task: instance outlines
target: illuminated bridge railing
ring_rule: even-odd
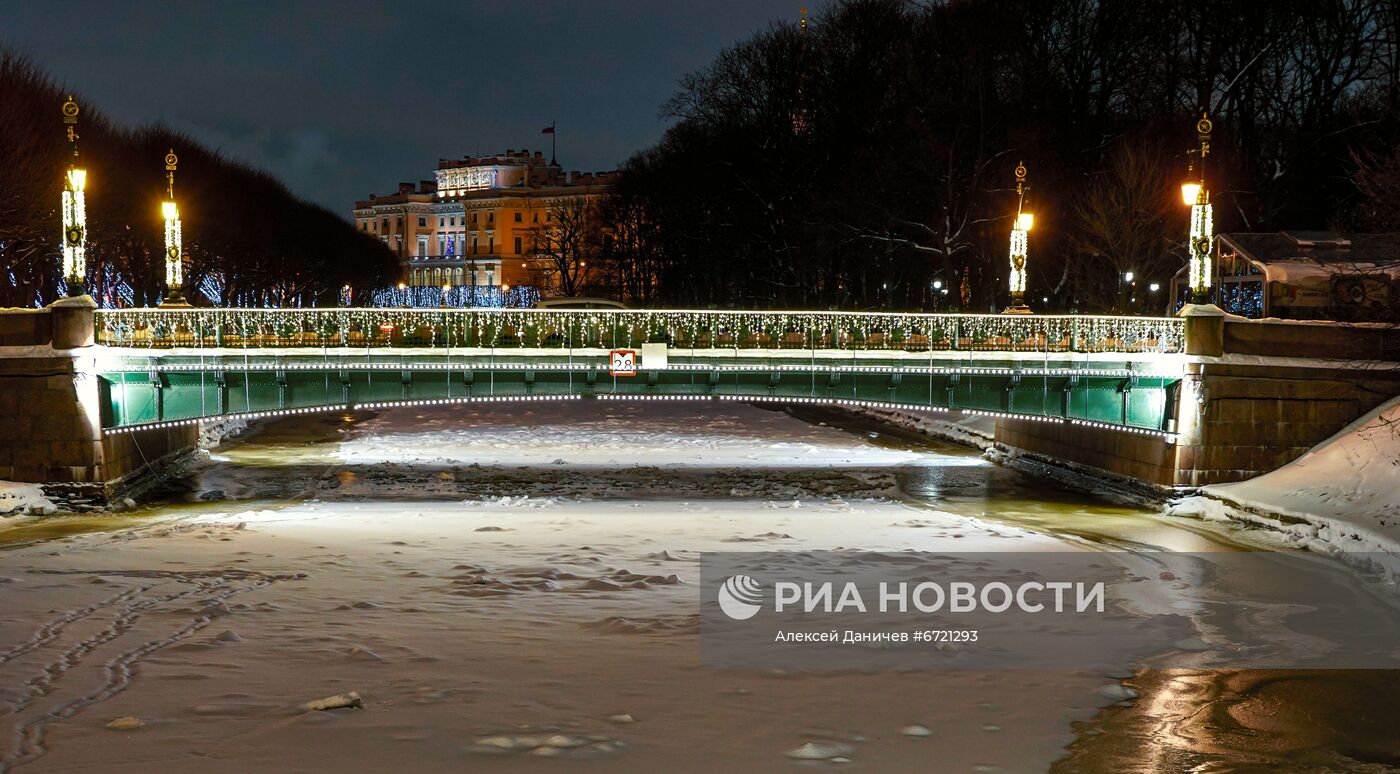
[[[96,341],[106,346],[146,348],[374,348],[378,347],[487,348],[621,348],[662,341],[675,348],[714,349],[803,349],[931,351],[1182,353],[1185,323],[1179,318],[1087,316],[813,312],[761,312],[630,310],[370,309],[154,309],[97,310]]]

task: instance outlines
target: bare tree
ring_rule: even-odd
[[[198,287],[206,276],[217,275],[225,292],[214,292],[215,302],[309,304],[332,298],[344,283],[366,288],[388,284],[397,269],[393,256],[374,238],[359,232],[339,216],[298,199],[272,176],[230,160],[190,138],[159,124],[130,131],[110,125],[96,106],[77,95],[81,110],[77,127],[80,162],[88,171],[88,281],[102,303],[144,305],[158,302],[164,293],[163,227],[158,208],[165,188],[162,158],[174,146],[181,160],[177,191],[190,263],[186,271],[187,297],[199,301]],[[55,298],[60,271],[60,196],[63,172],[72,155],[58,116],[67,93],[26,58],[0,49],[0,305],[30,305]]]
[[[599,208],[603,223],[602,257],[610,272],[610,285],[620,293],[623,300],[639,306],[650,306],[658,303],[659,286],[663,277],[663,252],[658,236],[656,223],[649,218],[643,201],[625,192],[619,192],[600,201]]]
[[[535,256],[546,260],[545,281],[550,292],[569,297],[577,296],[586,287],[591,268],[596,273],[602,245],[602,232],[596,195],[584,194],[557,199],[549,207],[545,222],[531,229],[532,252]]]
[[[1123,311],[1142,311],[1148,304],[1149,294],[1140,291],[1134,302],[1132,285],[1123,278],[1131,271],[1140,287],[1155,281],[1165,286],[1181,263],[1173,248],[1176,235],[1185,231],[1170,216],[1178,214],[1182,208],[1173,201],[1174,183],[1169,155],[1142,141],[1123,141],[1110,153],[1108,169],[1094,177],[1074,204],[1075,234],[1072,243],[1074,257],[1069,277],[1076,297],[1083,303]]]
[[[1354,151],[1352,155],[1353,172],[1352,181],[1361,195],[1354,216],[1357,226],[1382,231],[1400,231],[1400,148],[1385,154],[1367,150]]]

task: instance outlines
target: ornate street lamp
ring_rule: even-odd
[[[1024,195],[1026,189],[1027,169],[1023,163],[1019,163],[1015,169],[1016,189],[1018,196],[1018,212],[1014,221],[1010,239],[1010,278],[1009,283],[1012,299],[1011,305],[1004,310],[1003,314],[1032,314],[1025,302],[1027,253],[1028,249],[1028,234],[1032,227],[1034,219],[1032,213],[1023,211]]]
[[[1191,207],[1191,214],[1188,246],[1190,253],[1189,281],[1193,304],[1208,304],[1212,282],[1213,270],[1211,256],[1213,237],[1213,214],[1208,191],[1205,185],[1205,160],[1209,154],[1212,123],[1204,112],[1196,125],[1200,146],[1187,154],[1200,156],[1200,172],[1198,180],[1189,180],[1181,185],[1183,203]],[[1194,163],[1188,170],[1188,176],[1194,169]]]
[[[72,149],[72,157],[66,172],[62,200],[63,234],[63,267],[69,296],[82,296],[85,291],[86,264],[85,249],[86,225],[85,194],[86,171],[78,166],[78,152],[76,126],[79,109],[71,94],[61,108],[68,140]]]
[[[166,282],[168,287],[166,296],[159,306],[165,307],[187,307],[188,305],[182,294],[183,276],[183,260],[181,225],[178,208],[173,195],[174,178],[178,159],[172,148],[164,158],[168,181],[167,200],[162,203],[162,213],[164,221]]]

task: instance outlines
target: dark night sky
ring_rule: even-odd
[[[159,119],[240,160],[270,171],[298,193],[348,217],[354,199],[393,190],[397,182],[430,178],[438,158],[527,147],[549,149],[541,128],[557,119],[560,163],[567,169],[607,170],[659,139],[667,124],[658,111],[683,74],[704,67],[718,51],[778,19],[794,19],[803,0],[483,0],[396,2],[150,2],[0,0],[0,41],[32,56],[51,74],[118,122],[130,125]]]

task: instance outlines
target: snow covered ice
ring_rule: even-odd
[[[123,527],[12,547],[5,554],[4,616],[0,618],[0,761],[26,772],[460,771],[718,771],[775,770],[801,759],[827,765],[839,759],[885,771],[940,770],[1043,770],[1072,738],[1071,721],[1090,717],[1105,701],[1103,675],[1065,671],[755,672],[700,667],[697,649],[699,552],[727,550],[1072,550],[1077,543],[986,517],[988,476],[1013,476],[962,450],[910,449],[746,405],[567,403],[390,410],[355,423],[325,416],[272,424],[251,438],[222,447],[193,481],[197,502],[121,515]],[[898,498],[897,477],[912,470],[950,494],[937,510]]]

